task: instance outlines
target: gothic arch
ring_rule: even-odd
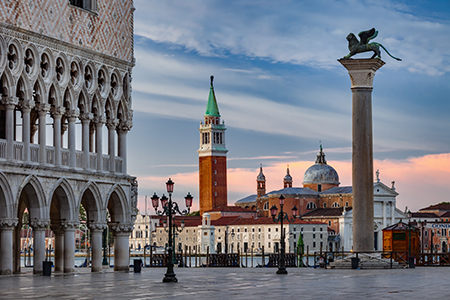
[[[2,35],[0,35],[0,73],[3,72],[3,71],[6,66],[6,60],[7,54],[6,56],[7,51],[6,44],[4,39]]]
[[[76,206],[78,209],[82,203],[86,211],[88,220],[93,221],[105,220],[106,216],[101,212],[103,207],[102,203],[102,199],[100,191],[96,183],[92,181],[88,181],[83,188],[79,198],[76,204]]]
[[[55,83],[51,85],[48,92],[48,99],[47,103],[50,104],[55,107],[59,107],[63,106],[59,84]]]
[[[48,94],[45,87],[46,87],[44,81],[41,76],[38,76],[38,77],[33,87],[33,99],[37,105],[38,103],[42,104],[46,104],[47,103],[48,95],[47,97]]]
[[[106,198],[106,205],[104,209],[105,214],[108,209],[111,217],[111,222],[117,222],[121,223],[130,222],[127,217],[129,215],[127,208],[126,195],[123,189],[120,185],[116,184],[110,190]]]
[[[104,116],[104,109],[102,103],[100,94],[97,92],[94,96],[92,102],[91,111],[94,115],[94,117],[99,116]]]
[[[107,120],[108,119],[115,119],[116,117],[116,110],[114,104],[114,100],[110,97],[108,97],[106,101],[105,108],[105,112]]]
[[[111,97],[115,100],[116,104],[122,96],[123,93],[120,72],[116,69],[115,69],[111,72],[110,79],[110,93]]]
[[[79,95],[78,97],[77,106],[79,109],[80,113],[88,113],[90,112],[90,108],[88,99],[84,90],[82,90]]]
[[[22,213],[24,208],[21,204],[25,204],[29,211],[31,219],[42,219],[49,218],[45,211],[46,203],[46,199],[44,190],[41,183],[35,175],[30,175],[25,178],[19,188],[17,195],[17,199],[19,199],[18,207],[18,214]]]
[[[14,202],[14,200],[12,192],[9,184],[5,175],[1,172],[0,173],[0,218],[13,218]]]
[[[14,82],[13,77],[9,69],[7,68],[6,67],[0,79],[1,84],[0,91],[3,97],[8,96],[14,96],[16,88]]]
[[[69,183],[65,178],[60,178],[54,185],[51,191],[48,205],[50,208],[50,217],[54,219],[54,215],[53,205],[57,205],[59,215],[57,219],[77,220],[76,216],[78,216],[76,209],[75,204],[76,203],[72,187]],[[56,203],[52,201],[55,199]]]

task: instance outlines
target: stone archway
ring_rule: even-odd
[[[64,271],[66,274],[74,272],[75,239],[75,230],[77,229],[78,221],[76,217],[78,215],[74,209],[75,204],[73,192],[71,186],[65,179],[60,179],[55,185],[55,189],[51,195],[50,210],[50,217],[51,229],[55,236],[54,250],[55,255],[54,259],[55,271]]]
[[[11,190],[6,179],[2,173],[0,173],[0,275],[8,275],[12,274],[13,270],[13,236],[14,228],[17,224],[17,219],[12,217],[12,202],[13,198],[12,195]]]
[[[98,272],[102,271],[102,235],[105,228],[106,230],[106,218],[102,218],[102,213],[101,204],[101,197],[99,189],[95,183],[88,183],[85,188],[82,194],[79,206],[83,206],[86,212],[87,221],[87,225],[90,231],[91,239],[90,239],[92,251],[91,270],[93,272]]]
[[[24,182],[18,193],[18,202],[17,211],[18,223],[15,229],[14,238],[14,272],[20,272],[20,262],[21,240],[21,232],[23,224],[22,224],[24,213],[28,213],[27,225],[32,228],[32,233],[33,241],[32,245],[33,251],[33,274],[42,274],[42,263],[45,259],[45,233],[49,226],[49,222],[48,215],[45,214],[45,195],[41,184],[35,176],[29,176]]]
[[[107,199],[107,210],[109,213],[108,225],[110,229],[114,234],[114,271],[129,271],[129,235],[133,228],[133,224],[129,218],[130,214],[127,214],[126,205],[126,196],[123,190],[120,186],[116,185],[111,190]]]

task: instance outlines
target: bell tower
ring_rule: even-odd
[[[199,155],[199,173],[200,213],[202,216],[205,211],[227,206],[227,166],[226,155],[228,151],[225,145],[225,132],[226,128],[224,122],[221,123],[219,111],[214,91],[213,82],[214,76],[211,76],[210,92],[204,117],[204,121],[200,123],[200,147],[198,151]]]

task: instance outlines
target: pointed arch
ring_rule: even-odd
[[[108,97],[105,104],[105,110],[106,118],[109,119],[114,119],[116,118],[116,114],[115,101],[110,97]]]
[[[14,82],[13,77],[9,69],[7,68],[6,67],[0,79],[0,94],[4,97],[10,97],[15,95],[15,92],[16,88]]]
[[[121,98],[123,99],[119,102],[117,112],[117,119],[121,122],[127,122],[128,120],[128,107],[127,107],[125,99]]]
[[[36,104],[43,104],[47,103],[48,96],[46,95],[48,94],[45,87],[46,86],[41,76],[38,76],[33,87],[33,93],[32,91],[33,100],[34,100]]]
[[[61,95],[62,94],[60,90],[59,84],[55,83],[51,85],[49,90],[48,93],[48,98],[47,103],[52,105],[52,107],[58,107],[62,106],[62,102]]]
[[[79,95],[78,97],[77,106],[81,114],[82,113],[88,113],[90,112],[90,108],[88,99],[84,90],[82,90]]]
[[[99,94],[97,92],[93,97],[91,109],[92,114],[93,112],[94,117],[98,116],[102,116],[104,115],[104,111],[103,106],[101,102],[101,98]]]
[[[50,216],[53,220],[55,215],[52,216],[53,210],[53,206],[57,205],[59,215],[56,219],[77,220],[76,216],[78,216],[76,209],[76,202],[73,190],[70,184],[66,178],[60,178],[54,185],[50,193],[49,201],[48,206],[50,206]]]
[[[106,215],[102,213],[104,206],[101,195],[100,190],[96,183],[92,181],[88,181],[81,190],[80,197],[75,205],[78,209],[82,203],[86,211],[88,220],[93,222],[102,220],[103,222],[106,218]]]
[[[45,193],[41,183],[35,175],[30,175],[24,179],[18,190],[17,195],[17,199],[19,199],[18,216],[21,212],[21,208],[23,208],[19,205],[23,202],[28,208],[30,215],[30,219],[48,219],[49,216],[45,209],[47,207],[46,204],[47,203]]]
[[[0,172],[0,218],[13,218],[14,216],[14,203],[15,203],[12,191],[6,177],[3,173],[4,172]]]
[[[21,100],[27,100],[32,99],[32,93],[33,89],[32,89],[29,81],[26,77],[25,75],[21,75],[17,82],[16,89],[16,93],[15,95]]]
[[[124,223],[132,221],[128,218],[130,214],[128,214],[127,207],[126,194],[123,189],[121,185],[115,184],[110,190],[106,198],[106,205],[104,208],[104,212],[109,211],[111,218],[111,222],[115,222]]]

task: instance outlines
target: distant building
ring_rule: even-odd
[[[315,163],[305,171],[303,178],[303,187],[293,187],[293,179],[288,166],[283,182],[283,189],[266,192],[266,179],[261,166],[256,179],[257,187],[257,193],[246,197],[235,202],[236,206],[249,209],[256,208],[259,217],[266,217],[270,214],[269,209],[274,205],[279,208],[279,198],[281,194],[285,197],[284,210],[291,216],[291,208],[295,206],[299,209],[300,219],[326,223],[328,227],[336,233],[327,242],[326,249],[333,250],[343,249],[351,251],[353,242],[353,218],[352,211],[353,201],[352,186],[341,187],[338,174],[333,167],[327,164],[323,150],[321,145]],[[398,194],[395,190],[393,182],[391,189],[381,182],[377,170],[377,180],[374,184],[374,228],[375,250],[382,250],[382,229],[399,221],[407,216],[396,208],[396,198]]]

